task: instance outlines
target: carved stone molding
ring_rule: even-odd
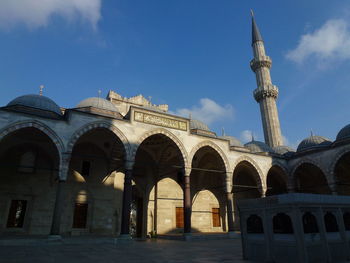
[[[267,97],[271,97],[275,99],[279,98],[278,97],[278,88],[274,85],[269,85],[269,86],[261,88],[260,87],[254,90],[253,94],[256,101],[258,102],[263,99]]]
[[[250,68],[251,66],[252,71],[256,72],[256,70],[263,67],[268,67],[266,68],[270,69],[272,65],[272,61],[271,60],[268,56],[264,56],[263,58],[258,60],[254,58],[255,59],[252,59],[250,63]]]

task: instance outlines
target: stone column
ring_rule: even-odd
[[[327,260],[327,262],[332,262],[331,258],[332,258],[329,247],[327,238],[327,234],[324,219],[324,212],[322,208],[320,207],[318,207],[316,213],[316,219],[319,226],[320,235],[323,247],[323,251],[326,252]]]
[[[51,228],[50,232],[50,236],[55,237],[53,236],[59,237],[60,235],[60,230],[61,220],[64,204],[64,197],[65,199],[64,191],[63,189],[66,181],[62,180],[59,180],[57,185],[56,192],[56,198],[54,207],[54,211]]]
[[[350,247],[348,238],[346,232],[343,216],[343,212],[341,208],[337,208],[336,216],[339,227],[339,231],[342,239],[343,240],[344,250],[347,251],[346,256],[348,261],[350,258]]]
[[[69,164],[71,156],[71,154],[69,153],[63,153],[61,156],[60,164],[59,169],[58,184],[57,185],[55,202],[54,209],[50,233],[50,237],[54,239],[59,238],[60,238],[60,230],[62,214],[64,209],[65,196],[64,192],[64,188],[66,180],[68,176]]]
[[[121,224],[121,236],[123,236],[127,238],[130,238],[130,228],[129,230],[130,224],[130,215],[132,196],[132,168],[133,164],[128,162],[126,163],[125,172],[124,182],[123,201],[122,213]]]
[[[304,231],[302,219],[303,214],[302,213],[298,207],[295,207],[291,213],[293,227],[296,239],[296,245],[298,256],[298,262],[308,262],[308,257],[305,242]]]
[[[226,196],[227,212],[228,228],[228,232],[232,232],[234,231],[233,212],[233,198],[231,190],[232,189],[231,184],[231,179],[228,173],[226,175]]]
[[[191,232],[191,214],[192,206],[191,202],[190,183],[190,175],[191,169],[185,168],[184,171],[184,187],[183,185],[184,191],[184,199],[183,197],[184,205],[184,233],[186,239],[186,235],[189,236],[190,236]]]

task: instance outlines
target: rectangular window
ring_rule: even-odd
[[[83,161],[82,164],[81,175],[84,176],[89,176],[90,172],[90,168],[91,164],[89,161]]]
[[[220,212],[219,208],[212,208],[212,213],[213,227],[219,227],[221,226],[220,217]]]
[[[75,203],[74,211],[73,224],[73,228],[86,228],[87,216],[88,208],[88,204],[84,203]]]
[[[12,228],[22,228],[23,226],[24,220],[27,204],[27,200],[12,200],[9,212],[7,224],[7,227]]]
[[[176,228],[183,228],[184,226],[184,209],[181,207],[176,207]]]

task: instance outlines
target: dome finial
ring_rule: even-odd
[[[222,127],[222,136],[226,136],[224,127]]]
[[[40,85],[39,87],[40,91],[39,90],[39,95],[42,96],[43,94],[44,85]]]
[[[254,135],[252,131],[251,134],[252,142],[255,141]]]
[[[312,128],[310,131],[311,135],[312,138],[314,135]]]
[[[101,98],[101,95],[102,91],[100,90],[98,90],[98,97]]]

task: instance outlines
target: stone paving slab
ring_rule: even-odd
[[[39,263],[43,262],[48,263],[54,263],[58,262],[69,263],[76,263],[101,262],[105,263],[114,262],[125,262],[138,263],[143,262],[166,263],[178,263],[182,262],[197,263],[222,262],[222,263],[233,262],[250,262],[242,260],[241,241],[237,239],[232,240],[227,239],[223,240],[196,240],[192,241],[162,240],[132,241],[113,244],[42,244],[26,246],[4,246],[0,246],[0,263],[10,263],[14,262],[19,263]]]

